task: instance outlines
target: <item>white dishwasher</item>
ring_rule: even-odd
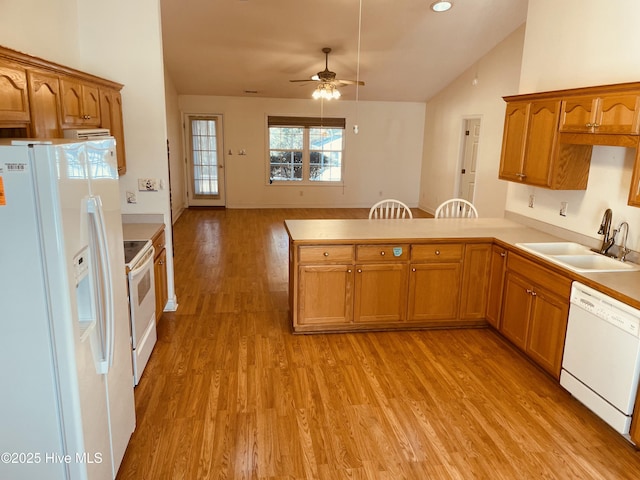
[[[633,411],[640,372],[640,311],[580,283],[574,281],[571,292],[571,300],[560,382],[572,395],[620,433],[629,439],[628,435]]]

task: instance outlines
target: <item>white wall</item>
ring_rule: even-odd
[[[367,207],[383,198],[397,198],[412,206],[418,206],[419,176],[423,138],[424,104],[418,103],[372,102],[359,102],[356,109],[356,103],[351,101],[323,102],[305,100],[201,96],[179,96],[180,108],[183,113],[220,114],[223,118],[224,152],[233,151],[232,155],[225,154],[226,190],[226,206],[231,208],[282,207]],[[267,135],[266,120],[268,115],[322,116],[346,118],[346,133],[344,186],[269,185],[267,173]],[[355,136],[352,127],[357,121],[360,132]],[[237,155],[240,149],[245,149],[248,155]]]
[[[80,69],[77,0],[1,0],[0,5],[0,45],[61,64]]]
[[[519,92],[524,93],[640,80],[640,52],[638,48],[637,21],[640,16],[640,3],[635,0],[617,0],[613,2],[603,2],[599,0],[529,0],[529,5]],[[626,219],[630,225],[629,246],[635,250],[639,248],[640,209],[626,206],[634,154],[630,149],[607,147],[594,147],[587,190],[579,192],[554,191],[514,184],[509,185],[506,209],[510,211],[598,239],[597,230],[606,207],[612,208],[615,226]],[[562,201],[569,201],[568,217],[561,217],[558,212]],[[527,207],[529,194],[535,194],[536,200],[533,210]]]
[[[171,208],[172,212],[172,219],[174,223],[186,207],[185,172],[183,160],[184,156],[181,115],[179,109],[179,103],[178,94],[172,81],[165,69],[165,96],[167,115],[167,136],[169,141],[170,157]]]
[[[137,177],[158,178],[168,183],[168,167],[166,151],[166,124],[159,0],[113,0],[107,3],[97,0],[11,0],[3,2],[0,18],[0,44],[36,56],[124,84],[122,92],[127,172],[120,180],[122,213],[149,214],[162,214],[166,225],[170,225],[168,190],[153,193],[139,192],[137,205],[126,204],[126,190],[137,190]],[[167,264],[170,301],[175,302],[173,278],[172,237],[167,231]]]
[[[498,179],[498,174],[504,121],[505,103],[502,96],[518,93],[521,61],[525,30],[523,25],[514,32],[447,87],[427,102],[420,193],[420,207],[432,214],[442,201],[458,195],[459,172],[462,153],[464,119],[476,117],[481,119],[481,131],[478,149],[476,183],[474,203],[483,217],[503,217],[507,183]],[[476,76],[478,81],[475,86],[471,83]]]

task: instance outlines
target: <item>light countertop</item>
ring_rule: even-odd
[[[499,242],[523,255],[565,275],[573,280],[577,280],[636,308],[640,308],[640,272],[586,273],[578,273],[554,264],[516,247],[515,243],[567,241],[567,240],[504,218],[444,219],[423,218],[408,220],[331,219],[305,220],[285,220],[285,227],[291,239],[298,244],[356,243],[363,241],[378,243],[391,242],[407,242],[443,239],[447,241],[477,239]]]
[[[166,226],[162,223],[123,223],[123,238],[125,241],[142,240],[150,240]]]

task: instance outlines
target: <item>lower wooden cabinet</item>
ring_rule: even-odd
[[[168,300],[167,278],[166,259],[165,236],[164,228],[151,239],[155,250],[154,257],[154,279],[155,287],[156,309],[156,320],[159,320],[163,312]]]
[[[559,379],[568,317],[571,280],[511,252],[508,257],[505,277],[501,320],[499,330],[534,361],[557,379]]]
[[[497,245],[493,245],[490,254],[490,263],[487,292],[486,320],[495,328],[499,328],[501,315],[503,291],[504,277],[507,256],[508,254],[506,249]]]
[[[356,266],[354,304],[354,323],[382,324],[405,321],[406,315],[407,279],[408,266],[402,263],[360,264]]]
[[[297,324],[303,326],[346,324],[352,323],[353,317],[353,299],[354,281],[353,266],[349,264],[345,265],[304,265],[299,267],[299,271],[297,295],[298,307]]]
[[[360,244],[354,245],[297,245],[291,243],[290,296],[293,330],[297,332],[393,329],[439,326],[483,325],[486,306],[486,289],[491,243]]]
[[[413,245],[412,250],[412,258],[409,287],[408,320],[414,322],[439,322],[445,320],[457,320],[460,298],[462,263],[464,248],[464,244],[430,244],[428,245]]]

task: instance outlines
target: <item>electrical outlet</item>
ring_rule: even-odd
[[[158,179],[150,178],[138,178],[138,191],[159,191],[160,182]]]
[[[535,195],[531,194],[530,196],[529,194],[529,198],[528,207],[530,208],[534,208]]]
[[[127,191],[126,194],[126,200],[128,204],[136,204],[137,202],[137,198],[135,192],[129,191]]]
[[[568,202],[561,202],[561,206],[560,208],[559,215],[562,216],[566,217],[567,215]]]

